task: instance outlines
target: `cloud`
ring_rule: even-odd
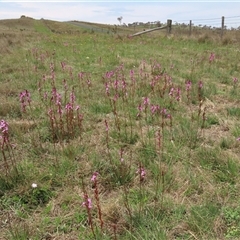
[[[42,2],[21,2],[17,3],[1,3],[0,14],[2,19],[11,18],[19,18],[22,14],[37,19],[44,18],[52,20],[63,21],[72,20],[76,19],[77,20],[83,20],[90,21],[93,19],[100,19],[104,17],[104,12],[107,11],[106,7],[97,5],[82,3],[78,3],[50,2],[46,3]]]
[[[220,2],[160,2],[142,2],[140,1],[136,2],[132,1],[128,2],[102,2],[98,1],[92,2],[65,2],[61,1],[53,2],[42,2],[31,1],[27,2],[0,2],[0,16],[2,19],[19,18],[22,14],[37,19],[43,18],[52,20],[63,21],[75,20],[111,24],[119,24],[117,18],[121,16],[123,17],[122,23],[157,21],[166,22],[168,18],[178,22],[184,20],[188,22],[191,20],[200,19],[219,18],[219,25],[222,16],[239,16],[240,3]],[[216,24],[218,24],[218,20],[216,20]]]

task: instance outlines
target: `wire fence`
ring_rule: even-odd
[[[200,26],[213,27],[221,27],[223,17],[219,17],[220,18],[197,19],[187,20],[182,20],[174,21],[175,23],[185,25],[183,24],[187,24],[188,25],[190,21],[192,22],[192,26]],[[230,16],[228,17],[224,17],[224,25],[226,29],[236,29],[240,30],[240,16]]]
[[[177,21],[169,19],[168,18],[167,23],[162,23],[159,21],[144,23],[140,23],[138,22],[128,25],[129,28],[133,29],[133,33],[131,37],[140,35],[145,34],[149,34],[155,36],[152,34],[167,34],[167,35],[171,34],[182,37],[187,36],[192,36],[200,41],[216,40],[221,39],[225,43],[240,43],[240,16],[229,16],[227,17],[223,16],[218,18],[213,18],[186,20],[179,20]]]
[[[191,35],[205,41],[209,39],[220,39],[227,43],[228,42],[240,43],[240,16],[229,16],[227,17],[223,16],[218,18],[198,19],[186,20],[173,21],[170,27],[170,32],[177,36],[191,36]]]

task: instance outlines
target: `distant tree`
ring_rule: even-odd
[[[119,20],[120,26],[123,18],[123,17],[121,16],[117,18],[118,22]]]

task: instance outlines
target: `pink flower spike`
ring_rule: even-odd
[[[141,112],[143,109],[142,105],[140,103],[138,107],[139,112]]]
[[[215,57],[215,54],[213,53],[211,53],[209,58],[209,62],[210,62],[214,61]]]
[[[73,109],[73,107],[71,103],[67,103],[65,107],[66,111],[67,109],[68,111]]]
[[[238,80],[236,77],[233,77],[233,81],[235,85],[236,84]]]
[[[9,133],[8,132],[8,124],[5,120],[1,120],[0,125],[0,129],[3,134]]]
[[[44,99],[47,100],[48,96],[47,92],[45,92],[44,95]]]
[[[176,100],[179,101],[180,100],[181,90],[180,88],[177,88],[176,93]]]
[[[240,137],[239,137],[235,140],[240,141]]]
[[[134,75],[134,70],[130,70],[130,75],[132,79]]]
[[[48,110],[48,115],[51,116],[52,116],[53,110],[51,109]]]
[[[82,203],[82,205],[86,207],[87,209],[91,209],[92,207],[92,202],[90,198],[87,198],[87,201]]]
[[[90,198],[88,198],[88,208],[92,208],[92,202]]]
[[[65,69],[66,65],[66,63],[65,62],[61,62],[61,66],[63,70]]]
[[[173,87],[170,89],[169,96],[173,96],[174,88]]]
[[[144,169],[142,167],[141,172],[141,176],[143,179],[146,175],[146,173]]]
[[[78,77],[82,79],[84,74],[83,72],[79,72],[78,75]]]
[[[202,89],[203,87],[203,82],[200,80],[198,84],[199,89]]]
[[[120,151],[120,161],[123,162],[124,161],[123,154],[123,148],[121,148]]]
[[[167,111],[164,107],[161,111],[162,114],[165,115],[167,114]]]
[[[59,105],[57,112],[61,115],[62,115],[63,111]]]
[[[191,88],[192,83],[191,80],[187,80],[186,83],[186,91],[189,91]]]
[[[107,120],[105,120],[106,131],[108,132],[109,130],[109,128]]]
[[[144,180],[145,176],[146,176],[146,172],[144,168],[142,167],[140,167],[137,171],[137,172],[135,173],[140,174],[140,179],[141,181]]]
[[[143,98],[143,104],[144,106],[148,106],[150,103],[150,99],[148,97],[144,97],[146,98]]]
[[[109,86],[107,82],[105,84],[105,90],[107,94],[108,96],[109,94]]]
[[[95,182],[99,173],[98,172],[94,172],[91,178],[91,181]]]
[[[151,105],[150,109],[152,114],[153,114],[159,111],[160,110],[160,106],[156,105]]]
[[[74,92],[73,91],[70,93],[70,97],[71,103],[75,103],[74,102],[76,98]]]

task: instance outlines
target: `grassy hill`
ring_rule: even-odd
[[[141,26],[135,29],[75,21],[59,22],[43,19],[37,20],[26,17],[0,21],[0,51],[1,55],[0,96],[0,239],[115,239],[240,239],[240,196],[239,192],[240,174],[240,84],[239,43],[233,39],[238,39],[238,32],[228,31],[222,40],[219,35],[203,31],[189,36],[173,28],[170,36],[164,31],[154,32],[136,37],[127,37],[132,33],[143,30]]]

